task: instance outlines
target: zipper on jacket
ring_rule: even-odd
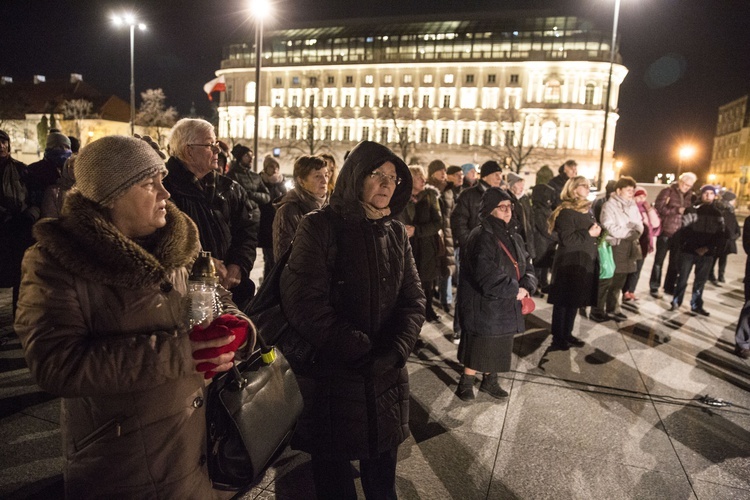
[[[115,429],[115,437],[121,437],[121,424],[117,419],[112,419],[103,426],[84,437],[81,441],[76,444],[76,450],[80,451],[87,447],[94,442],[102,437],[103,437],[113,429]]]

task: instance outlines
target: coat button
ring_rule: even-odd
[[[207,459],[206,455],[204,454],[203,453],[200,457],[199,461],[199,465],[202,466],[206,463]]]
[[[204,402],[202,397],[198,396],[200,397],[196,397],[192,403],[192,405],[194,408],[198,408],[202,407]]]

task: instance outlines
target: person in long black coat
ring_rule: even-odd
[[[548,220],[551,214],[555,196],[555,190],[548,185],[538,183],[532,189],[531,199],[534,236],[534,245],[535,249],[534,266],[538,282],[538,288],[537,295],[541,296],[549,291],[549,273],[553,263],[556,244],[555,235],[550,233]]]
[[[299,224],[288,263],[281,277],[282,305],[291,326],[317,349],[310,376],[298,377],[305,405],[291,447],[310,453],[317,498],[357,498],[350,460],[359,460],[363,488],[367,499],[395,498],[395,471],[398,446],[409,436],[409,382],[405,363],[416,342],[425,318],[425,299],[404,225],[392,219],[406,206],[412,192],[412,181],[406,164],[383,145],[364,140],[352,150],[341,169],[328,207],[306,215]]]
[[[458,359],[465,367],[455,394],[465,402],[474,399],[473,385],[476,371],[484,372],[480,390],[496,398],[508,397],[508,393],[499,386],[498,372],[508,372],[510,368],[514,335],[525,331],[525,321],[521,311],[521,298],[529,297],[536,287],[536,279],[530,257],[526,251],[524,241],[516,231],[516,225],[512,220],[512,199],[506,191],[493,187],[483,193],[480,211],[480,225],[472,230],[460,255],[462,274],[459,284],[458,307],[461,326],[461,338],[458,351]],[[512,254],[512,258],[503,250],[503,245]]]
[[[554,260],[548,302],[553,304],[553,309],[551,330],[553,339],[550,350],[568,350],[571,346],[580,347],[584,345],[583,341],[572,335],[572,331],[578,308],[597,305],[599,274],[597,239],[601,232],[601,228],[597,223],[591,210],[591,203],[587,199],[590,187],[588,179],[582,176],[577,176],[569,180],[564,186],[561,197],[562,203],[553,213],[550,219],[550,232],[557,233],[558,245]]]

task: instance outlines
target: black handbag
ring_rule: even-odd
[[[268,348],[259,335],[260,349],[253,352],[249,359],[236,364],[232,370],[216,376],[207,389],[207,463],[210,478],[215,489],[238,491],[247,487],[257,480],[282,452],[291,438],[303,407],[303,401],[295,375],[283,354],[274,348]]]

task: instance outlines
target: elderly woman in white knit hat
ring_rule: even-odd
[[[45,219],[34,227],[37,243],[26,253],[15,329],[21,339],[32,375],[43,390],[62,397],[61,419],[64,459],[65,496],[69,498],[215,498],[205,465],[206,425],[203,403],[205,379],[217,372],[230,370],[236,351],[253,348],[254,330],[247,321],[226,313],[202,332],[213,329],[217,339],[199,342],[186,325],[185,299],[188,274],[200,248],[196,226],[168,200],[169,194],[161,184],[166,172],[163,160],[146,142],[128,136],[103,137],[82,149],[76,163],[76,185],[66,198],[60,219]],[[225,290],[220,290],[225,311],[239,315]],[[218,328],[221,319],[228,327]]]

